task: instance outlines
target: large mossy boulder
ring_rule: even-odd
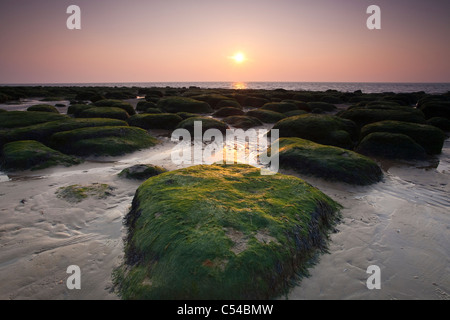
[[[442,117],[450,120],[450,102],[434,101],[430,101],[432,102],[427,102],[421,105],[420,110],[424,113],[426,118],[430,119],[434,117]]]
[[[69,116],[49,112],[19,111],[9,111],[7,112],[0,113],[0,129],[16,128],[29,126],[42,123],[60,120],[67,119]]]
[[[446,132],[449,132],[450,130],[450,120],[446,118],[439,117],[435,117],[428,120],[427,119],[427,124],[438,128]]]
[[[37,170],[59,165],[66,166],[76,165],[82,162],[80,159],[63,154],[46,146],[39,142],[31,140],[27,140],[25,141],[17,141],[9,143],[3,146],[1,161],[1,169],[5,171]]]
[[[230,100],[229,98],[220,94],[216,94],[213,93],[209,94],[204,94],[200,95],[192,96],[190,98],[208,103],[212,108],[216,110],[221,108],[222,106],[219,107],[219,103]]]
[[[361,131],[361,140],[372,133],[379,132],[383,132],[407,135],[417,143],[423,147],[428,154],[432,155],[441,153],[446,137],[443,131],[433,126],[397,121],[382,121],[365,126]]]
[[[155,129],[174,130],[183,119],[179,116],[175,114],[167,113],[162,113],[160,114],[140,114],[132,116],[128,120],[129,125],[141,128],[146,130]]]
[[[279,131],[280,137],[296,137],[312,141],[321,144],[334,146],[348,149],[352,149],[357,141],[358,131],[355,124],[352,121],[329,115],[306,114],[304,115],[292,117],[282,120],[275,125],[273,129],[278,129]]]
[[[79,117],[80,114],[84,111],[95,107],[94,105],[78,104],[73,104],[75,105],[70,105],[68,108],[67,114],[72,115],[75,117]]]
[[[181,97],[166,97],[159,100],[157,104],[157,107],[162,110],[169,113],[187,112],[191,113],[202,114],[213,113],[213,110],[209,104],[203,101],[200,101],[189,98]]]
[[[222,108],[231,107],[243,110],[241,105],[238,101],[234,100],[232,100],[226,99],[228,100],[223,100],[218,103],[215,107],[218,111],[219,110]]]
[[[389,106],[380,107],[379,106],[371,108],[354,108],[344,111],[338,115],[342,118],[351,120],[354,122],[361,128],[368,124],[388,120],[399,121],[423,124],[425,123],[425,118],[423,113],[419,110],[414,108],[408,107],[399,107],[393,108]]]
[[[241,116],[245,114],[242,110],[237,108],[231,107],[225,107],[220,109],[213,114],[214,117],[222,117],[237,116]]]
[[[6,112],[8,111],[4,109],[0,109],[0,113]]]
[[[280,296],[292,286],[293,281],[308,265],[308,260],[321,248],[325,246],[328,232],[335,219],[340,205],[318,190],[299,178],[279,174],[272,176],[261,175],[260,169],[245,165],[213,165],[209,166],[196,166],[159,175],[148,180],[137,189],[131,210],[126,217],[128,233],[125,249],[125,263],[114,272],[114,281],[122,299],[212,300],[270,299]]]
[[[112,107],[93,107],[95,108],[90,108],[79,113],[78,117],[81,118],[103,118],[121,120],[126,120],[129,118],[129,114],[124,110],[120,108]]]
[[[145,101],[139,101],[137,104],[136,109],[137,111],[142,112],[143,112],[150,108],[155,108],[156,110],[157,106],[156,103]]]
[[[281,113],[285,113],[293,111],[298,111],[299,109],[297,105],[293,103],[281,102],[275,103],[277,102],[274,102],[266,104],[260,109],[263,110],[267,110],[276,112]]]
[[[256,110],[251,110],[246,113],[247,116],[253,117],[258,119],[264,123],[268,123],[270,124],[275,123],[287,117],[284,114],[268,110],[265,110],[260,109]]]
[[[404,134],[398,134],[382,132],[376,132],[368,135],[362,140],[356,149],[357,153],[363,154],[378,159],[385,158],[383,159],[404,160],[424,160],[427,156],[425,149],[408,136]]]
[[[312,110],[318,109],[322,111],[323,112],[331,112],[336,110],[337,108],[334,104],[323,102],[308,102],[308,107]]]
[[[348,150],[336,147],[322,145],[306,140],[298,138],[282,138],[278,140],[279,144],[279,156],[280,166],[287,169],[293,169],[302,174],[314,176],[331,181],[344,182],[349,184],[364,185],[372,184],[380,181],[383,177],[383,173],[377,164],[369,158]]]
[[[27,111],[44,112],[48,112],[55,113],[59,114],[59,112],[56,108],[56,107],[51,105],[45,104],[37,104],[39,105],[34,105],[27,108]]]
[[[182,121],[177,127],[177,129],[184,129],[188,130],[191,135],[192,139],[194,136],[194,127],[196,122],[201,122],[202,126],[202,134],[204,134],[207,130],[212,129],[217,129],[224,134],[226,134],[226,130],[230,127],[225,123],[221,121],[212,118],[202,117],[192,117]]]
[[[136,180],[146,180],[150,178],[166,172],[167,172],[167,170],[161,167],[153,165],[145,164],[139,164],[125,169],[120,172],[119,176],[127,179]]]
[[[224,118],[223,121],[229,125],[239,129],[247,130],[256,127],[265,125],[258,119],[253,117],[247,116],[229,116],[231,117]]]
[[[136,112],[131,104],[120,100],[108,99],[103,99],[105,100],[101,100],[94,103],[96,107],[113,107],[122,109],[126,111],[130,116],[136,114]]]
[[[133,127],[94,127],[92,128],[85,128],[62,132],[57,133],[51,136],[50,141],[50,146],[64,153],[81,156],[117,156],[129,153],[156,145],[157,140],[141,128]]]
[[[48,122],[19,128],[7,129],[0,130],[0,147],[9,142],[24,140],[35,140],[47,144],[49,143],[49,138],[54,134],[58,132],[68,131],[82,128],[112,126],[127,126],[126,122],[120,120],[108,119],[81,119],[65,118],[64,120]]]
[[[260,97],[255,97],[251,96],[249,97],[245,97],[245,98],[241,104],[242,104],[246,107],[256,108],[260,108],[266,104],[271,102],[268,99]]]

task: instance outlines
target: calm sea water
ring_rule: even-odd
[[[136,83],[77,83],[55,84],[22,84],[28,86],[42,85],[43,86],[91,86],[122,87],[175,87],[177,88],[194,86],[207,89],[215,88],[226,89],[264,89],[268,90],[281,89],[300,91],[318,91],[335,90],[343,92],[353,92],[360,89],[364,93],[381,93],[385,92],[406,93],[423,91],[432,94],[440,94],[450,92],[450,83],[351,83],[329,82],[138,82]]]

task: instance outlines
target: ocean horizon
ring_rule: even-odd
[[[371,82],[362,83],[354,82],[227,82],[222,82],[124,82],[102,83],[44,83],[22,84],[0,84],[0,86],[50,86],[54,87],[63,86],[90,87],[166,87],[182,88],[197,87],[204,89],[244,89],[267,90],[283,89],[294,91],[319,91],[336,90],[342,92],[353,92],[360,90],[364,93],[384,93],[388,92],[399,93],[425,92],[429,94],[441,94],[450,92],[450,83],[413,83]]]

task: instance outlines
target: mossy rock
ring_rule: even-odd
[[[365,126],[361,131],[361,140],[372,133],[379,132],[383,132],[399,134],[405,134],[423,147],[428,154],[432,155],[441,153],[446,137],[443,131],[433,126],[397,121],[382,121]]]
[[[225,107],[220,109],[213,114],[214,117],[223,117],[236,116],[240,116],[246,114],[240,109],[239,109],[232,107]]]
[[[307,102],[308,105],[311,110],[318,109],[322,110],[324,112],[332,112],[336,110],[337,108],[336,106],[330,103],[322,102]]]
[[[17,128],[0,130],[0,147],[9,142],[24,140],[35,140],[47,145],[51,136],[58,132],[68,131],[82,128],[112,126],[125,126],[129,125],[125,121],[110,119],[80,119],[66,118],[63,120],[43,123],[21,128]]]
[[[143,112],[150,108],[155,108],[156,110],[157,106],[156,103],[145,101],[139,101],[137,104],[136,109],[137,111],[142,112]]]
[[[72,185],[65,187],[60,187],[56,193],[57,197],[65,200],[72,203],[78,203],[88,198],[94,198],[99,200],[109,198],[107,197],[112,196],[112,192],[114,188],[106,184],[95,183],[90,185]]]
[[[0,113],[7,112],[7,110],[1,109],[0,108]]]
[[[280,137],[296,137],[312,141],[321,144],[334,146],[352,150],[358,139],[358,131],[355,124],[351,121],[339,118],[339,117],[328,115],[304,114],[304,115],[292,117],[282,120],[276,124],[273,129],[278,129],[279,131]]]
[[[307,114],[307,112],[303,110],[294,110],[296,111],[292,111],[284,113],[285,116],[288,117],[298,116],[302,115]]]
[[[218,104],[225,100],[225,101],[229,100],[229,98],[225,96],[218,94],[203,94],[201,95],[191,96],[190,98],[208,103],[214,110],[219,109]]]
[[[166,172],[167,172],[167,170],[161,167],[153,165],[149,165],[141,164],[140,165],[136,165],[125,169],[120,172],[119,175],[121,177],[134,180],[146,180],[150,178]]]
[[[142,113],[147,114],[161,114],[163,113],[160,109],[156,108],[149,108],[147,109]]]
[[[136,114],[134,107],[130,104],[120,100],[110,99],[106,99],[95,102],[94,105],[97,107],[113,107],[122,109],[126,111],[130,116]]]
[[[306,140],[298,138],[282,138],[278,140],[279,144],[279,159],[281,167],[292,169],[302,174],[311,175],[331,181],[345,182],[349,184],[364,185],[372,184],[381,181],[383,174],[380,168],[375,162],[368,158],[348,150],[336,147],[322,145]]]
[[[450,120],[450,102],[443,102],[433,101],[431,102],[427,102],[421,105],[420,109],[421,109],[427,119],[430,119],[434,117],[440,117],[445,118]]]
[[[222,109],[220,108],[231,107],[243,110],[241,109],[243,109],[241,105],[238,101],[234,100],[222,100],[214,107],[218,110]]]
[[[54,106],[45,104],[37,104],[39,105],[34,105],[27,108],[27,111],[44,112],[48,112],[55,113],[59,114],[59,111]]]
[[[131,210],[126,217],[128,235],[125,250],[125,263],[114,272],[114,281],[122,299],[210,300],[271,299],[286,293],[300,273],[307,267],[309,259],[317,252],[317,248],[324,248],[330,228],[335,221],[340,205],[318,190],[299,178],[278,174],[274,176],[264,176],[259,169],[245,165],[213,165],[209,166],[196,166],[159,175],[148,180],[137,189]]]
[[[94,105],[76,104],[72,105],[70,105],[68,109],[67,114],[74,115],[75,117],[79,117],[80,114],[84,111],[95,107]]]
[[[260,109],[256,110],[252,110],[247,112],[246,115],[252,117],[256,118],[263,122],[264,123],[275,123],[287,117],[285,115],[277,112],[267,110],[263,110]]]
[[[450,130],[450,120],[445,118],[439,117],[435,117],[428,120],[427,119],[427,124],[438,128],[446,132],[449,132]]]
[[[46,146],[39,142],[31,140],[27,140],[23,141],[17,141],[5,144],[2,151],[1,164],[2,170],[8,171],[37,170],[51,167],[61,165],[66,167],[78,164],[82,162],[80,159],[63,154]]]
[[[159,100],[157,104],[157,107],[162,110],[169,113],[187,112],[191,113],[202,114],[211,113],[214,111],[209,104],[205,102],[183,97],[166,97]]]
[[[163,113],[159,114],[140,114],[132,116],[128,120],[129,125],[141,128],[147,130],[153,129],[157,129],[174,130],[183,119],[179,116],[175,114],[167,113]]]
[[[229,116],[231,117],[224,118],[223,121],[224,122],[231,126],[235,127],[235,128],[247,130],[256,127],[265,125],[263,123],[263,122],[256,118],[248,116]]]
[[[368,135],[362,140],[356,149],[357,152],[374,158],[381,158],[399,160],[421,160],[426,159],[427,155],[425,149],[408,136],[404,134],[398,134],[382,132],[376,132]]]
[[[225,123],[221,121],[215,119],[203,117],[193,117],[182,121],[177,127],[177,129],[184,129],[188,130],[191,135],[192,138],[194,138],[194,128],[195,122],[202,122],[202,134],[204,134],[207,130],[212,129],[217,129],[224,134],[226,134],[226,130],[230,127]]]
[[[175,114],[179,116],[184,120],[185,120],[189,118],[196,117],[200,116],[199,115],[194,113],[184,112],[179,112]]]
[[[255,108],[260,108],[266,104],[271,102],[268,99],[259,97],[246,97],[243,104],[245,106]]]
[[[280,102],[277,103],[273,102],[271,103],[266,104],[260,109],[262,110],[266,110],[273,111],[279,113],[285,113],[299,110],[296,104],[292,103]]]
[[[67,119],[69,116],[47,112],[21,111],[7,111],[9,112],[0,113],[0,129],[13,128],[24,127],[42,123],[54,121]]]
[[[54,148],[64,153],[82,156],[117,156],[129,153],[156,145],[157,140],[141,128],[133,127],[96,127],[92,128],[83,128],[70,131],[60,132],[51,136],[50,141],[50,145]]]
[[[120,108],[112,107],[93,107],[95,108],[90,108],[81,112],[78,116],[80,118],[104,118],[122,120],[126,120],[129,118],[129,114],[124,110]]]
[[[310,112],[312,111],[308,105],[308,103],[302,101],[294,100],[283,100],[282,102],[288,103],[295,104],[299,110],[304,110],[302,111]]]
[[[369,124],[387,120],[399,121],[423,124],[425,123],[425,119],[424,115],[420,110],[412,108],[407,107],[394,109],[386,106],[385,108],[368,109],[364,108],[354,108],[343,112],[338,115],[342,118],[351,120],[354,122],[361,128]]]

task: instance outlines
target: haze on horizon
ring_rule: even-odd
[[[126,1],[58,0],[1,0],[0,5],[0,84],[43,83],[154,82],[253,81],[308,82],[450,82],[450,19],[450,0],[421,1],[415,0],[239,0],[132,0]],[[373,4],[380,6],[382,11],[382,29],[370,31],[366,28],[367,7]],[[74,4],[81,8],[81,30],[66,29],[67,7]]]

